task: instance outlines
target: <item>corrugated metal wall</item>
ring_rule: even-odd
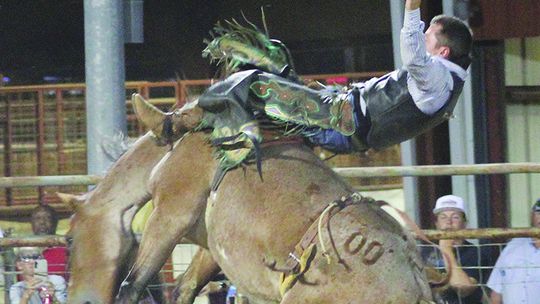
[[[537,104],[508,104],[506,110],[507,119],[508,149],[508,162],[540,162],[540,99]],[[540,197],[540,174],[513,174],[508,176],[509,180],[508,199],[510,214],[510,225],[513,227],[525,227],[530,226],[530,208],[533,202]]]
[[[512,100],[506,100],[507,152],[508,162],[540,162],[540,94],[536,93],[523,102]],[[535,87],[540,89],[540,37],[520,39],[509,39],[505,41],[505,71],[506,85],[525,87],[529,91]],[[540,197],[540,174],[514,174],[508,176],[508,199],[510,226],[517,227],[530,226],[530,208],[533,202]]]

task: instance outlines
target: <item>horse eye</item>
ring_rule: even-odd
[[[73,240],[73,238],[69,236],[66,236],[65,239],[66,242],[68,247],[71,247]]]

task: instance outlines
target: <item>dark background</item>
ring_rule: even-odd
[[[201,57],[201,52],[204,47],[203,39],[209,37],[209,32],[217,21],[234,18],[243,21],[242,12],[252,22],[261,26],[261,7],[264,7],[267,25],[271,37],[282,40],[290,49],[300,74],[387,70],[393,69],[389,5],[388,1],[268,1],[216,1],[144,0],[144,44],[125,44],[126,80],[163,80],[180,78],[187,79],[207,78],[214,75],[214,69],[207,60]],[[44,76],[56,77],[48,82],[84,82],[84,16],[82,0],[0,0],[0,73],[11,77],[11,84],[45,83]]]

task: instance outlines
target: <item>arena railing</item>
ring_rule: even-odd
[[[337,173],[348,176],[410,176],[496,174],[531,173],[540,173],[540,163],[502,163],[500,164],[456,165],[399,167],[395,166],[363,168],[336,168]],[[475,246],[479,257],[482,250],[490,250],[493,259],[489,265],[479,259],[475,265],[464,267],[470,270],[478,270],[482,277],[478,284],[487,299],[488,292],[485,283],[497,257],[507,242],[498,240],[520,237],[540,237],[540,228],[484,228],[482,229],[466,229],[454,231],[426,230],[418,230],[412,229],[413,233],[433,241],[444,239],[479,239],[490,240],[467,246]],[[70,184],[79,184],[88,185],[98,183],[101,177],[96,176],[41,176],[39,177],[8,177],[0,178],[0,187],[25,187]],[[65,246],[67,241],[61,236],[38,236],[40,237],[12,238],[0,238],[0,244],[5,256],[10,254],[11,248],[33,246],[43,247],[54,246]],[[162,270],[163,277],[170,278],[159,285],[149,287],[170,291],[174,287],[173,278],[188,266],[185,257],[178,262],[171,257]],[[8,257],[4,275],[9,283],[15,273],[12,261]],[[418,242],[418,250],[432,245]],[[461,257],[457,256],[458,263]],[[187,250],[193,250],[192,246]],[[186,244],[181,246],[190,246]]]
[[[540,173],[540,163],[500,163],[480,164],[458,165],[435,165],[413,166],[393,166],[371,167],[339,167],[334,169],[338,174],[344,177],[360,177],[364,178],[387,177],[422,176],[466,175],[512,174],[519,173]],[[91,175],[57,175],[53,176],[29,176],[7,177],[0,177],[0,189],[22,188],[35,187],[50,187],[71,185],[84,186],[93,185],[99,182],[101,176]],[[30,206],[0,206],[0,214],[20,214],[22,209],[28,209],[29,211]]]
[[[17,176],[82,174],[86,173],[85,133],[86,128],[85,101],[85,85],[81,83],[72,84],[55,84],[0,87],[0,113],[2,113],[2,124],[0,124],[0,159],[3,164],[3,176]],[[183,104],[189,99],[195,98],[215,80],[209,79],[199,79],[197,80],[187,80],[152,82],[144,81],[126,82],[126,104],[129,105],[131,95],[136,92],[142,95],[157,106],[165,110]],[[4,196],[0,197],[0,205],[9,206],[23,204],[47,203],[56,201],[54,197],[47,194],[43,186],[36,189],[16,189],[6,188]],[[382,75],[386,72],[364,72],[354,73],[307,75],[302,76],[305,81],[318,81],[322,83],[337,83],[344,84]],[[128,135],[135,137],[141,135],[144,131],[143,125],[138,124],[130,106],[127,105]],[[83,187],[66,189],[67,190],[83,191]]]
[[[483,293],[486,300],[489,296],[489,289],[485,286],[497,258],[508,243],[506,239],[517,237],[540,237],[540,228],[518,228],[498,229],[491,228],[487,229],[469,229],[454,231],[423,230],[424,234],[432,241],[443,239],[473,239],[482,238],[484,241],[465,246],[473,247],[478,252],[476,262],[467,261],[467,266],[459,266],[466,271],[478,271],[480,278],[477,285]],[[0,288],[7,292],[9,286],[15,282],[15,277],[18,273],[15,266],[13,248],[33,246],[42,247],[66,245],[62,236],[43,236],[41,237],[15,238],[0,238],[0,253],[3,257],[4,263],[0,270],[0,276],[4,277],[4,284],[0,284]],[[171,293],[176,286],[175,279],[187,269],[191,258],[196,250],[196,245],[180,244],[176,247],[181,253],[180,257],[171,256],[162,268],[160,272],[162,279],[161,283],[149,286],[148,288],[163,291],[166,295]],[[421,252],[425,250],[439,250],[431,249],[434,245],[417,242],[417,249]],[[519,265],[514,267],[526,268],[539,267],[532,265]],[[434,266],[436,270],[444,272],[444,266]],[[456,255],[457,262],[461,265],[461,255]],[[488,261],[484,260],[486,256],[483,251],[489,252]]]

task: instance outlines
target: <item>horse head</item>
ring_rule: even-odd
[[[89,193],[83,196],[60,195],[62,199],[69,205],[74,207],[75,212],[71,220],[70,228],[66,236],[71,248],[70,253],[70,266],[71,274],[68,289],[68,303],[112,303],[117,293],[121,282],[130,266],[132,256],[136,251],[135,247],[136,243],[131,228],[131,223],[137,210],[151,198],[147,188],[147,183],[152,170],[159,161],[167,152],[167,147],[157,146],[153,135],[149,133],[142,137],[123,155],[113,165],[98,185]]]
[[[69,267],[71,274],[68,287],[69,303],[110,303],[116,294],[119,284],[119,280],[126,272],[128,256],[135,244],[135,239],[129,227],[132,210],[126,210],[121,213],[110,212],[102,207],[94,206],[95,199],[92,192],[85,195],[79,196],[64,194],[58,194],[62,201],[72,207],[75,213],[70,220],[70,228],[65,237],[69,247],[70,253]],[[96,279],[96,274],[99,274],[99,279]]]
[[[133,104],[136,112],[143,114],[151,131],[135,142],[114,164],[94,190],[82,196],[59,194],[60,198],[73,208],[75,212],[71,220],[70,229],[66,236],[71,248],[70,255],[71,276],[68,288],[69,303],[112,303],[122,281],[126,275],[136,251],[136,243],[131,228],[131,223],[136,212],[150,197],[148,183],[153,169],[169,150],[164,144],[171,142],[195,126],[202,112],[195,108],[193,103],[185,105],[182,109],[168,114],[171,121],[171,130],[164,132],[168,127],[163,125],[163,117],[167,115],[144,101],[140,95],[133,94]],[[178,123],[180,118],[185,124]]]

